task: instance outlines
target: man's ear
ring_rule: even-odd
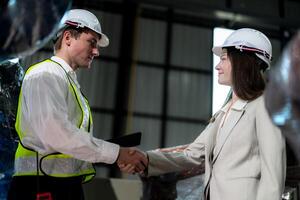
[[[70,32],[68,31],[66,31],[63,33],[63,37],[66,45],[69,46],[70,46],[72,37]]]

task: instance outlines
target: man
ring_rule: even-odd
[[[30,67],[26,73],[23,81],[19,99],[16,126],[20,141],[15,158],[15,172],[9,193],[8,199],[24,199],[28,200],[45,199],[84,199],[81,183],[90,180],[95,175],[95,171],[91,163],[101,162],[111,164],[117,162],[124,162],[135,166],[142,171],[147,164],[147,159],[143,154],[133,149],[118,147],[120,146],[92,137],[92,121],[91,112],[87,100],[80,91],[75,72],[79,68],[90,68],[93,58],[99,55],[98,46],[103,47],[108,45],[109,41],[106,35],[102,33],[100,24],[96,16],[86,10],[75,9],[70,11],[64,19],[64,27],[58,32],[54,47],[55,56]]]

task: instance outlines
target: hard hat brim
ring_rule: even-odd
[[[221,56],[222,52],[222,50],[223,46],[216,46],[212,48],[212,52],[217,56]]]
[[[107,47],[109,44],[109,39],[105,34],[101,33],[99,33],[101,36],[101,38],[99,42],[98,41],[98,46],[103,47]]]
[[[212,48],[212,52],[217,56],[219,57],[221,56],[223,51],[221,50],[224,48],[229,47],[231,46],[226,46],[226,45],[224,46],[216,46]],[[268,66],[268,70],[270,67],[270,60],[267,59],[263,56],[259,54],[255,53],[256,55],[257,56],[265,62],[266,62]]]

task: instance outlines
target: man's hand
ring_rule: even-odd
[[[145,153],[141,151],[136,148],[126,148],[120,147],[119,156],[117,162],[118,166],[119,166],[121,171],[133,174],[133,173],[137,172],[139,173],[143,173],[143,172],[148,165],[148,161],[147,157]]]

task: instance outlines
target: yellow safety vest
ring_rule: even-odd
[[[18,134],[20,140],[15,156],[15,172],[14,176],[22,176],[31,175],[40,176],[46,175],[54,177],[70,177],[83,176],[83,182],[90,181],[95,175],[95,169],[91,163],[76,159],[68,155],[63,154],[59,153],[54,153],[47,155],[41,155],[37,152],[22,145],[22,139],[26,134],[21,128],[21,119],[22,97],[22,89],[21,89],[19,98],[16,121],[15,127]],[[60,64],[52,60],[48,59],[32,66],[27,70],[26,74],[34,68],[39,66],[38,64],[45,62],[49,62],[56,63],[58,67],[62,68],[66,74],[69,84],[69,90],[76,101],[81,111],[81,118],[82,119],[78,120],[77,127],[86,131],[90,133],[90,128],[92,125],[92,118],[90,108],[87,100],[80,91],[75,84],[70,76]],[[88,109],[88,111],[85,111],[84,104]],[[84,120],[84,116],[88,118],[87,120]]]

